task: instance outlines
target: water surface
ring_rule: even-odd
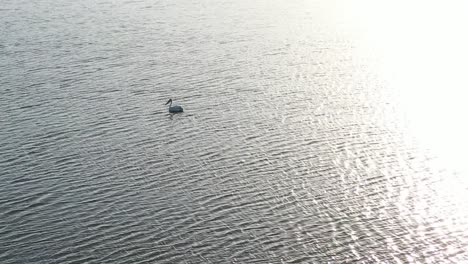
[[[353,5],[337,1],[130,1],[114,2],[109,0],[69,2],[3,0],[0,12],[1,31],[0,52],[0,263],[361,263],[458,263],[468,260],[467,170],[463,158],[467,143],[461,87],[466,84],[458,63],[463,62],[462,22],[456,7],[434,3],[424,5],[423,11],[416,5],[402,9],[402,3],[383,6],[359,0]],[[184,106],[184,114],[169,114],[164,104],[170,97]],[[436,13],[451,19],[426,24]]]

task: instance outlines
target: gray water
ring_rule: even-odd
[[[374,24],[384,12],[373,15],[377,9],[353,8],[342,1],[172,1],[130,0],[38,1],[2,0],[0,9],[0,263],[364,263],[460,263],[468,260],[468,216],[466,192],[468,188],[461,145],[464,119],[454,92],[444,105],[441,96],[454,85],[421,93],[403,85],[432,83],[434,73],[452,64],[445,64],[429,71],[414,71],[427,63],[421,56],[398,61],[409,53],[421,51],[419,47],[408,51],[404,47],[418,46],[425,38],[403,39],[388,23]],[[185,113],[169,114],[164,104],[169,97],[183,106]],[[447,122],[447,115],[437,117],[441,105],[457,122]],[[431,122],[417,118],[421,111]],[[383,42],[395,38],[391,47]],[[450,135],[442,128],[451,126],[452,130]],[[432,125],[434,118],[445,123]],[[458,48],[451,44],[446,52]]]

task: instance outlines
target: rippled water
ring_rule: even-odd
[[[440,70],[450,68],[456,59],[444,64],[430,56],[433,68],[420,70],[430,60],[421,51],[422,47],[416,23],[402,36],[394,30],[392,19],[379,18],[389,10],[360,1],[358,7],[339,1],[135,1],[31,1],[3,0],[0,9],[1,36],[0,43],[0,263],[341,263],[346,262],[435,263],[468,262],[468,216],[466,192],[468,188],[464,159],[464,152],[463,101],[457,100],[459,79],[440,77]],[[183,105],[186,112],[172,116],[163,104],[170,98]],[[427,90],[435,75],[444,84],[444,88]],[[463,46],[452,40],[445,53]],[[454,31],[463,23],[453,20]],[[405,28],[401,15],[398,30]]]

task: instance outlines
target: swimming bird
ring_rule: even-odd
[[[169,99],[165,105],[168,105],[169,103],[169,112],[172,113],[178,113],[183,112],[183,108],[181,106],[177,105],[172,106],[172,99]]]

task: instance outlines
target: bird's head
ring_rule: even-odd
[[[167,105],[171,103],[172,103],[172,99],[169,99],[165,105]]]

